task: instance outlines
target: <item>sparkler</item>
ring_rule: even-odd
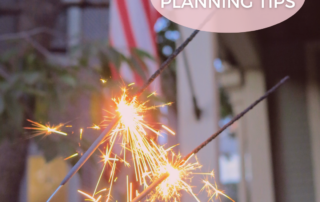
[[[243,111],[239,114],[234,117],[231,121],[226,124],[210,137],[205,141],[186,156],[180,161],[181,165],[183,165],[191,156],[196,154],[197,153],[204,147],[214,139],[226,129],[252,109],[258,104],[265,99],[279,87],[289,79],[289,76],[286,76],[278,83],[269,90],[262,96],[253,103]],[[159,177],[158,180],[155,181],[138,196],[130,202],[137,202],[144,198],[147,195],[153,190],[156,189],[159,183],[161,187],[162,182],[172,175],[172,173],[168,172]]]
[[[109,156],[113,147],[115,144],[116,139],[120,139],[123,150],[123,162],[127,165],[126,159],[126,155],[127,151],[131,152],[132,159],[134,165],[136,181],[139,181],[141,185],[146,183],[146,177],[145,173],[152,172],[158,167],[159,162],[158,158],[159,152],[156,148],[158,147],[153,144],[148,136],[151,136],[146,132],[149,131],[156,135],[160,135],[159,131],[155,130],[144,121],[144,115],[147,111],[155,109],[166,105],[153,106],[149,107],[145,105],[148,102],[141,103],[137,101],[137,97],[134,97],[131,99],[128,98],[126,88],[123,88],[123,93],[121,97],[117,99],[113,99],[117,109],[116,111],[122,116],[117,126],[110,135],[106,137],[109,141],[110,147],[109,151],[106,151],[108,157]]]
[[[156,176],[160,176],[167,173],[169,174],[167,178],[158,186],[156,188],[154,192],[150,197],[150,201],[154,201],[158,200],[167,202],[172,200],[177,201],[180,197],[180,191],[183,190],[190,194],[199,202],[199,200],[193,192],[191,187],[187,181],[191,180],[191,176],[195,170],[199,169],[202,167],[197,161],[194,163],[187,163],[193,156],[188,159],[182,164],[180,162],[181,158],[180,154],[176,155],[171,151],[171,160],[168,155],[163,159],[163,163],[158,168],[153,175]]]
[[[117,124],[120,119],[120,117],[115,117],[111,123],[98,138],[90,147],[84,154],[77,163],[69,172],[58,188],[56,190],[50,197],[47,201],[48,202],[52,199],[52,198],[65,183],[77,172],[88,159],[104,140],[107,135],[111,133],[111,132]],[[199,30],[195,30],[177,49],[173,52],[171,56],[169,56],[167,60],[161,64],[160,68],[154,73],[142,87],[138,92],[136,95],[136,97],[140,96],[157,77],[162,73],[177,56],[177,55],[181,53],[184,49],[193,39],[199,32]]]
[[[112,132],[112,131],[120,119],[120,118],[118,115],[114,120],[110,122],[110,123],[106,128],[94,142],[79,160],[75,165],[68,173],[64,179],[62,181],[59,186],[55,191],[50,197],[47,201],[48,202],[53,198],[53,197],[60,189],[83,165],[89,158],[100,145],[103,141],[105,138],[105,136]]]
[[[51,134],[54,133],[62,135],[67,136],[67,133],[57,130],[63,126],[63,124],[59,124],[58,126],[50,126],[49,124],[43,125],[37,122],[27,119],[27,121],[31,122],[33,127],[24,127],[24,129],[33,130],[35,131],[34,136],[44,135],[46,136]]]

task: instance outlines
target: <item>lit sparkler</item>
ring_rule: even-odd
[[[227,128],[242,117],[252,109],[258,104],[265,99],[279,87],[289,79],[289,75],[283,78],[283,79],[270,89],[263,95],[244,110],[233,118],[233,119],[226,124],[215,133],[212,135],[205,141],[197,147],[195,149],[182,159],[182,165],[184,164],[184,160],[187,160],[186,161],[192,156],[197,153],[214,139],[220,134]],[[169,171],[166,172],[168,173],[159,174],[161,175],[157,177],[159,178],[153,182],[153,183],[137,196],[135,196],[137,197],[131,201],[133,202],[137,202],[144,198],[145,197],[154,189],[158,189],[157,187],[163,183],[170,175]],[[216,195],[223,195],[222,191],[216,192],[219,190],[215,187]],[[211,188],[215,186],[210,186]]]
[[[194,171],[201,168],[201,165],[197,161],[194,163],[189,163],[189,161],[194,155],[189,156],[188,159],[182,160],[180,154],[176,155],[172,151],[173,146],[166,150],[152,141],[148,136],[147,131],[159,135],[159,131],[152,128],[144,121],[144,114],[149,110],[157,108],[158,106],[147,107],[146,102],[140,104],[134,96],[131,100],[128,98],[126,89],[124,87],[122,96],[117,99],[113,99],[116,106],[116,111],[120,118],[120,120],[115,128],[106,138],[109,143],[109,147],[106,147],[105,153],[103,155],[104,164],[94,191],[92,195],[88,195],[96,200],[95,196],[97,189],[106,166],[110,160],[114,160],[110,175],[109,184],[110,182],[109,192],[107,201],[109,201],[111,193],[112,185],[116,178],[114,175],[115,163],[116,160],[121,160],[116,158],[112,159],[110,157],[116,139],[121,139],[121,144],[123,147],[123,161],[127,166],[126,157],[126,151],[131,153],[134,165],[136,180],[140,182],[140,184],[146,188],[149,182],[158,177],[167,173],[169,177],[160,184],[150,196],[150,201],[161,200],[166,201],[166,202],[179,200],[181,196],[180,193],[183,190],[190,194],[199,202],[199,200],[193,191],[190,184],[187,182],[191,181],[193,174],[199,174],[212,175],[212,173],[194,173]],[[132,184],[127,180],[127,202],[132,201],[133,190],[132,189]],[[174,135],[176,133],[166,126],[162,125],[165,130]]]
[[[192,172],[202,167],[197,160],[195,163],[188,163],[192,156],[187,160],[181,164],[181,154],[176,155],[171,151],[171,159],[167,156],[164,160],[163,164],[159,166],[154,175],[159,177],[167,172],[170,175],[159,185],[158,185],[153,193],[151,193],[150,198],[151,201],[156,201],[156,200],[168,202],[169,201],[175,201],[179,200],[181,196],[180,193],[183,190],[192,195],[195,199],[195,200],[199,202],[199,199],[197,198],[188,182],[192,180]]]
[[[151,127],[143,120],[143,116],[146,111],[156,108],[158,106],[150,107],[146,107],[146,103],[139,103],[136,96],[129,100],[125,88],[123,95],[118,99],[113,99],[117,107],[117,113],[106,129],[92,145],[68,174],[59,187],[52,196],[60,189],[85,162],[99,146],[103,142],[107,141],[109,143],[104,156],[104,166],[110,163],[112,150],[116,142],[116,139],[120,139],[123,147],[123,162],[125,162],[126,151],[131,152],[135,170],[136,178],[145,189],[139,196],[132,200],[133,187],[127,180],[127,187],[128,200],[134,202],[138,201],[153,188],[156,188],[154,193],[150,196],[151,200],[161,199],[167,201],[178,201],[180,196],[179,191],[184,190],[193,196],[198,201],[199,201],[193,192],[190,185],[186,182],[191,178],[191,175],[197,173],[192,172],[202,166],[198,162],[190,164],[189,160],[199,151],[218,135],[227,127],[240,118],[257,104],[264,99],[288,78],[286,78],[276,86],[255,102],[244,111],[238,115],[229,123],[223,127],[202,144],[181,160],[181,156],[172,154],[171,158],[168,157],[168,151],[155,144],[147,134],[147,130],[159,135],[159,132]],[[170,58],[169,62],[165,62],[160,68],[148,81],[137,94],[139,96],[147,87],[168,65],[171,60],[176,57],[198,32],[196,30],[182,46],[178,48]],[[105,188],[101,190],[109,190],[107,197],[107,202],[111,199],[112,184],[116,181],[115,172],[115,163],[116,159],[116,155],[113,161],[112,168],[109,181],[110,185],[109,189]],[[98,186],[101,178],[100,176],[92,196],[81,191],[78,192],[95,202],[101,201],[102,197],[101,192],[96,192]],[[205,188],[210,189],[214,196],[224,195],[222,191],[218,190],[217,187],[207,181]],[[152,184],[147,188],[147,182],[151,180]],[[103,167],[102,173],[105,171]],[[159,178],[154,180],[157,176]]]
[[[117,116],[113,118],[113,119],[107,127],[99,136],[89,148],[83,155],[62,181],[59,186],[49,198],[46,202],[49,202],[60,189],[83,165],[93,153],[100,145],[104,141],[106,136],[110,137],[112,148],[115,141],[115,136],[109,136],[110,134],[118,123],[121,117]],[[163,62],[158,70],[153,74],[151,76],[148,80],[140,89],[137,93],[135,99],[142,94],[142,92],[146,90],[151,83],[163,72],[176,57],[177,55],[181,53],[184,49],[194,38],[199,32],[199,30],[195,30],[168,58],[165,62]],[[149,163],[155,160],[151,158],[147,165],[145,161],[138,159],[133,160],[135,161],[140,161],[139,165],[135,165],[135,167],[140,165],[140,167],[146,170]],[[144,151],[143,149],[138,151],[137,152],[143,153]],[[140,139],[140,143],[145,141]],[[132,142],[128,139],[127,140],[128,142]],[[139,145],[139,148],[144,148]],[[134,130],[139,130],[138,128]],[[132,150],[130,151],[134,151],[136,150]],[[148,156],[150,155],[145,155]]]
[[[38,136],[42,135],[46,136],[51,134],[54,133],[62,135],[67,136],[67,133],[59,131],[59,127],[60,129],[63,125],[64,124],[60,124],[57,126],[50,126],[49,124],[43,125],[37,122],[27,119],[27,121],[31,122],[33,127],[24,127],[24,129],[33,130],[34,130],[34,136]]]
[[[117,99],[114,98],[113,100],[116,106],[116,111],[119,115],[121,117],[119,123],[113,131],[107,138],[109,140],[110,148],[107,155],[108,156],[112,150],[113,146],[115,145],[116,139],[121,139],[121,144],[123,148],[123,161],[126,162],[126,155],[127,151],[131,153],[135,170],[136,180],[140,182],[140,185],[146,182],[145,176],[146,177],[145,173],[156,170],[155,169],[159,164],[157,156],[157,152],[154,147],[150,141],[150,134],[147,133],[150,132],[158,136],[160,133],[147,124],[144,119],[144,115],[147,111],[161,107],[165,105],[147,107],[146,104],[148,102],[141,103],[137,100],[137,96],[131,99],[127,96],[127,92],[126,88],[122,88],[123,92],[121,97]]]

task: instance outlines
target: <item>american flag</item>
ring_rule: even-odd
[[[143,59],[146,65],[145,74],[147,78],[158,69],[158,60],[156,44],[156,34],[154,30],[154,25],[156,21],[161,15],[152,7],[150,0],[111,0],[110,11],[110,44],[124,55],[129,56],[131,52],[132,48],[137,48],[148,53],[156,59],[155,61],[148,59]],[[120,75],[126,82],[133,82],[139,85],[143,84],[142,78],[135,72],[130,69],[128,65],[123,64],[120,71]],[[149,89],[151,91],[155,91],[160,94],[160,80],[158,77],[155,82],[153,82]]]

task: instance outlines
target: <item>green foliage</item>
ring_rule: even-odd
[[[61,110],[65,108],[64,103],[68,99],[83,86],[77,79],[82,69],[78,66],[61,66],[47,60],[32,50],[27,51],[22,53],[17,51],[10,50],[8,54],[3,54],[0,58],[0,67],[1,69],[0,80],[0,140],[9,139],[13,141],[17,138],[30,138],[30,134],[23,130],[23,126],[26,126],[26,119],[38,120],[42,123],[47,123],[49,120],[49,114],[50,110]],[[41,143],[45,155],[48,160],[52,159],[59,153],[57,143],[60,139],[53,140],[49,137],[36,142]],[[48,151],[52,152],[49,155]]]
[[[146,68],[145,59],[153,59],[148,53],[134,48],[130,57],[125,56],[115,49],[109,46],[86,45],[86,46],[79,48],[81,54],[74,58],[67,58],[71,61],[69,65],[61,65],[57,59],[50,60],[43,57],[34,50],[30,49],[24,52],[12,49],[0,55],[0,141],[3,139],[10,139],[14,141],[17,138],[30,138],[31,134],[23,129],[24,126],[31,126],[25,119],[30,119],[44,124],[50,121],[50,117],[52,113],[63,115],[70,105],[74,105],[78,97],[86,93],[93,94],[101,94],[102,86],[99,80],[101,78],[107,79],[108,83],[102,87],[113,89],[115,86],[119,89],[120,80],[113,80],[112,75],[113,71],[119,72],[123,63],[127,63],[132,69],[140,74],[143,79],[146,79],[144,68]],[[68,136],[51,135],[44,137],[37,137],[35,140],[48,162],[58,155],[67,156],[75,152],[78,148],[78,135]],[[82,144],[82,149],[86,150],[85,145],[90,145],[89,144]]]
[[[170,67],[165,70],[161,75],[161,81],[162,79],[161,85],[165,96],[170,102],[174,102],[172,108],[176,110],[177,110],[176,102],[177,96],[177,83],[176,78],[177,80],[176,69],[176,61],[174,60],[170,65]],[[162,17],[164,21],[165,19],[166,25],[160,30],[158,30],[157,37],[157,46],[160,59],[160,62],[164,62],[168,57],[168,55],[165,55],[163,51],[164,47],[169,47],[174,51],[176,48],[176,41],[169,39],[166,37],[166,33],[172,31],[179,31],[178,29],[178,25],[175,23],[169,20]]]
[[[221,88],[219,89],[220,105],[220,114],[221,118],[224,118],[228,116],[233,115],[232,107],[229,101],[229,98],[227,94],[223,88]]]

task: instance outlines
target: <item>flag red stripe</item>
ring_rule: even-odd
[[[123,25],[124,31],[126,37],[127,43],[130,49],[131,48],[136,47],[136,44],[133,33],[129,18],[127,9],[127,5],[125,1],[126,0],[116,0],[118,8],[119,14],[120,12],[120,17]]]
[[[156,46],[156,34],[154,30],[153,24],[155,23],[156,19],[153,19],[153,17],[151,13],[150,7],[150,3],[149,0],[141,0],[144,8],[147,19],[149,26],[148,25],[149,29],[150,30],[148,30],[151,37],[152,42],[153,42],[152,44],[154,51],[155,56],[158,56]]]
[[[132,27],[130,23],[130,21],[127,8],[126,0],[116,0],[118,8],[118,9],[123,26],[126,39],[129,49],[137,47],[136,41],[135,41]],[[141,76],[134,71],[133,72],[135,80],[138,85],[143,85],[143,79],[140,77]]]

